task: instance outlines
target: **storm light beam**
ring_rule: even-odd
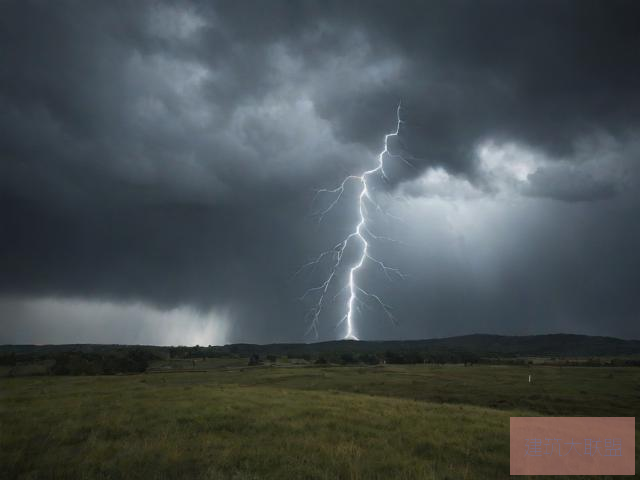
[[[295,275],[310,267],[316,268],[324,259],[331,258],[329,274],[323,283],[306,291],[301,299],[316,294],[318,299],[307,314],[306,319],[310,324],[307,334],[313,330],[318,338],[318,324],[321,313],[325,305],[328,292],[336,277],[342,262],[345,250],[351,241],[359,243],[361,249],[356,262],[349,267],[347,284],[332,298],[334,299],[346,289],[349,293],[345,314],[335,328],[346,322],[346,327],[343,339],[358,340],[354,323],[354,312],[358,302],[373,301],[386,315],[392,322],[397,323],[390,307],[377,295],[367,291],[358,285],[358,273],[366,263],[370,262],[379,267],[390,281],[394,276],[404,278],[404,274],[396,268],[389,267],[380,260],[372,256],[369,251],[369,241],[374,240],[394,240],[372,233],[368,226],[367,209],[369,203],[379,211],[383,211],[371,196],[368,181],[373,176],[381,176],[384,180],[388,180],[384,167],[385,156],[398,158],[413,168],[411,163],[401,155],[390,153],[389,148],[389,139],[398,136],[402,120],[400,115],[401,105],[396,108],[396,129],[384,136],[383,150],[378,154],[376,166],[357,175],[349,175],[335,189],[321,189],[316,192],[316,197],[321,194],[332,194],[336,196],[325,209],[316,213],[320,221],[336,206],[342,197],[348,182],[354,181],[360,184],[358,199],[358,218],[353,231],[330,250],[323,252],[316,258],[301,267]]]

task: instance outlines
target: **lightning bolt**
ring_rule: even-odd
[[[314,270],[319,265],[329,259],[329,274],[323,283],[306,291],[301,298],[303,300],[310,296],[316,295],[316,301],[307,314],[306,319],[310,324],[307,334],[313,331],[318,338],[318,322],[326,302],[329,290],[338,275],[346,248],[354,241],[360,245],[359,255],[356,262],[348,268],[348,281],[332,299],[332,301],[345,291],[349,293],[345,314],[338,323],[336,328],[346,322],[344,339],[358,340],[354,324],[354,312],[358,304],[369,306],[367,302],[372,302],[380,308],[393,323],[397,323],[390,306],[377,295],[367,291],[358,285],[358,274],[368,261],[377,266],[389,280],[406,277],[399,269],[387,266],[380,260],[372,256],[369,250],[369,242],[375,240],[396,241],[390,238],[374,234],[369,227],[367,210],[371,205],[378,211],[388,215],[371,196],[368,181],[377,175],[387,182],[388,180],[384,167],[384,161],[386,157],[398,158],[408,165],[414,167],[404,156],[389,152],[389,138],[398,137],[402,121],[400,114],[402,104],[398,104],[396,111],[396,129],[384,136],[383,148],[377,156],[377,163],[374,168],[365,171],[358,175],[350,175],[344,178],[340,185],[332,189],[321,189],[316,192],[315,201],[319,195],[325,194],[334,196],[328,207],[316,213],[319,223],[339,203],[349,182],[359,183],[359,193],[357,197],[358,218],[353,231],[331,249],[321,253],[313,260],[303,265],[296,274],[310,268]]]

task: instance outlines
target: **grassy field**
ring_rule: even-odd
[[[244,367],[241,362],[212,360],[195,364],[189,363],[153,365],[155,373],[125,376],[4,378],[0,380],[0,476],[11,478],[120,478],[285,479],[289,478],[348,479],[402,478],[411,479],[505,479],[509,472],[509,416],[521,415],[634,416],[640,411],[640,368],[596,368],[481,366],[427,366],[326,367],[280,366]],[[526,382],[531,371],[534,383]]]

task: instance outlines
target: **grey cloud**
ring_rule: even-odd
[[[524,189],[524,194],[536,197],[544,197],[571,202],[589,201],[605,199],[614,196],[616,192],[615,184],[604,180],[597,179],[588,173],[571,166],[558,165],[541,168],[528,176],[528,181]]]
[[[566,168],[547,166],[530,177],[529,195],[585,200],[571,204],[593,224],[626,236],[566,236],[588,243],[583,254],[531,278],[518,274],[519,291],[539,291],[547,275],[563,279],[561,299],[547,292],[536,313],[551,319],[563,312],[589,331],[634,336],[639,332],[626,324],[639,309],[632,290],[639,257],[628,246],[640,238],[633,224],[638,202],[631,188],[605,202],[586,202],[607,195],[607,182],[574,174],[571,165],[580,161],[579,141],[604,133],[622,144],[638,132],[640,53],[635,2],[368,2],[269,2],[269,7],[229,1],[176,4],[168,2],[14,2],[0,4],[0,219],[0,294],[25,298],[53,297],[142,303],[161,308],[224,308],[229,318],[229,340],[281,341],[305,339],[304,304],[295,300],[321,277],[290,278],[300,265],[339,240],[353,223],[352,193],[318,226],[310,214],[315,189],[335,186],[343,177],[371,164],[385,134],[394,128],[396,104],[402,99],[404,123],[392,150],[413,155],[416,169],[396,167],[389,157],[390,184],[376,184],[377,199],[411,218],[412,199],[404,203],[394,198],[403,191],[420,198],[419,179],[428,167],[442,167],[458,184],[481,182],[475,159],[477,146],[487,140],[517,142],[570,165]],[[375,245],[376,251],[415,272],[407,284],[387,285],[372,272],[368,278],[374,287],[392,296],[405,321],[398,329],[387,326],[372,313],[362,327],[363,338],[423,336],[471,331],[525,331],[525,326],[516,291],[486,293],[483,287],[502,263],[480,269],[473,281],[458,270],[456,252],[465,243],[485,252],[500,249],[503,239],[464,240],[462,232],[450,239],[445,221],[430,236],[376,217],[376,227],[400,236],[413,232],[407,243],[420,246],[412,262],[393,245]],[[575,286],[600,248],[611,252],[613,263],[596,265],[606,290],[581,324],[583,290]],[[565,220],[550,207],[533,212],[526,223],[551,233]],[[560,255],[547,245],[554,239],[541,235],[538,258],[521,252],[513,260],[523,268]],[[338,301],[327,312],[321,338],[333,338],[342,306]],[[611,320],[608,327],[599,326],[594,314]],[[7,330],[14,325],[8,315],[1,315]],[[424,252],[441,252],[441,261]],[[468,302],[455,302],[464,291]],[[626,157],[618,162],[635,169]],[[634,172],[627,181],[638,184]]]

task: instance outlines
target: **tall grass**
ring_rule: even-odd
[[[263,368],[221,369],[205,373],[152,374],[111,377],[35,377],[0,380],[0,461],[5,478],[200,479],[377,479],[449,479],[507,478],[509,457],[508,430],[510,415],[563,414],[625,415],[638,412],[639,369],[551,369],[534,373],[534,386],[526,383],[526,369],[515,367],[456,367],[436,368],[407,366],[387,368]]]

